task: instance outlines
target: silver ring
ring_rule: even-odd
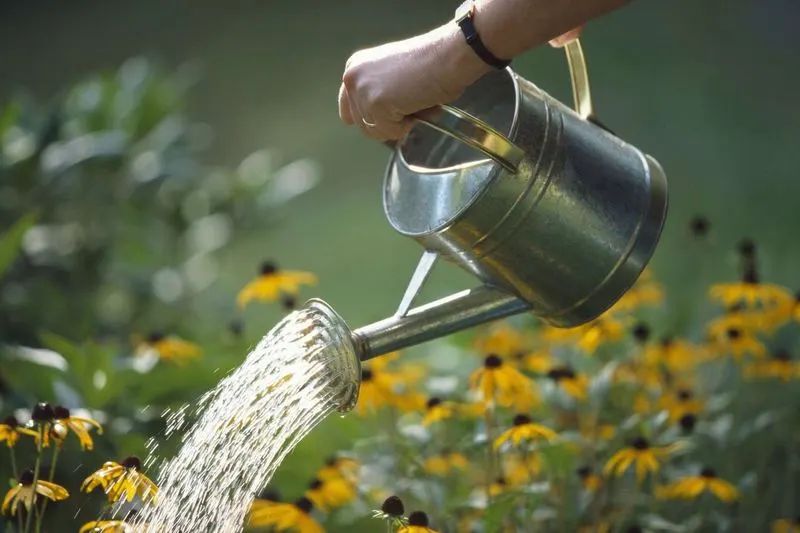
[[[361,119],[361,120],[364,125],[371,128],[377,126],[375,125],[377,124],[368,122],[363,116]]]

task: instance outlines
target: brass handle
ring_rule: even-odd
[[[587,120],[594,116],[593,106],[589,82],[587,66],[584,54],[579,40],[575,39],[564,46],[568,63],[571,81],[575,111],[583,118]]]

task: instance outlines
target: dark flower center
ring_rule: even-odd
[[[573,369],[569,367],[564,366],[562,367],[557,367],[550,370],[547,375],[549,378],[555,381],[558,381],[566,379],[575,379],[576,375]]]
[[[750,284],[759,284],[759,278],[754,260],[748,260],[744,268],[742,279],[743,283]]]
[[[235,336],[241,336],[244,330],[244,325],[242,321],[238,319],[235,319],[228,323],[228,331]]]
[[[268,501],[279,502],[281,499],[280,494],[278,491],[269,489],[262,492],[259,499],[270,500]]]
[[[640,451],[647,450],[650,446],[648,440],[643,437],[636,437],[631,443],[631,447],[635,449]]]
[[[3,418],[2,424],[12,428],[16,428],[19,425],[18,422],[14,416],[9,416],[4,419]]]
[[[577,474],[579,478],[584,479],[588,477],[592,472],[591,467],[587,466],[582,466],[576,470],[576,474]]]
[[[726,332],[727,335],[730,340],[735,340],[739,339],[742,335],[742,331],[738,328],[728,328]]]
[[[496,478],[495,482],[497,485],[504,486],[506,485],[506,481],[504,477],[501,476]]]
[[[800,303],[800,290],[798,290],[795,294],[795,298],[796,302]]]
[[[34,472],[31,468],[27,470],[23,471],[20,475],[18,479],[19,483],[25,486],[29,486],[33,484],[34,478]]]
[[[425,528],[429,526],[429,521],[428,517],[426,513],[422,511],[415,511],[410,513],[408,517],[408,526],[416,526]]]
[[[441,404],[442,402],[441,398],[436,397],[432,397],[427,401],[426,406],[429,410]]]
[[[516,426],[521,426],[527,424],[531,424],[532,420],[528,415],[522,414],[517,414],[513,419],[513,425]]]
[[[304,513],[309,514],[313,508],[312,502],[306,497],[302,497],[294,502],[295,507],[296,507]]]
[[[697,419],[696,415],[690,413],[684,415],[680,418],[679,423],[680,427],[685,431],[683,432],[689,433],[693,431],[696,425]]]
[[[673,341],[672,337],[666,336],[661,339],[660,343],[662,348],[668,348],[672,345]]]
[[[319,489],[322,485],[323,484],[321,480],[317,479],[313,479],[309,485],[309,489],[311,490],[315,490]]]
[[[53,409],[55,419],[61,420],[70,418],[70,413],[69,409],[63,406],[57,405]]]
[[[383,503],[381,507],[381,511],[388,515],[392,517],[399,517],[403,515],[405,511],[402,501],[399,497],[393,495],[387,498]]]
[[[696,215],[691,219],[690,224],[690,229],[692,234],[698,237],[702,237],[706,235],[710,228],[710,223],[707,218],[701,215]]]
[[[636,340],[640,343],[646,343],[650,336],[650,329],[647,325],[643,323],[639,323],[634,327],[633,331],[633,335]]]
[[[368,369],[362,369],[361,376],[362,383],[363,382],[367,382],[371,380],[373,376],[373,374],[372,370]]]
[[[773,357],[777,360],[779,361],[786,362],[791,360],[791,357],[787,350],[780,350],[779,351],[775,353]]]
[[[329,467],[335,466],[338,460],[336,456],[332,455],[327,458],[325,462],[325,465]]]
[[[709,467],[705,467],[700,471],[700,476],[706,478],[716,478],[717,476],[716,472],[711,468]]]
[[[281,300],[282,307],[286,310],[290,311],[295,310],[297,306],[297,302],[296,298],[290,295],[284,295]]]
[[[502,361],[500,357],[494,354],[491,354],[486,357],[484,361],[484,366],[491,369],[498,368],[502,365]]]
[[[630,527],[626,530],[626,533],[643,533],[642,527],[635,525]]]
[[[128,469],[132,469],[139,470],[141,469],[141,462],[138,456],[129,456],[124,458],[120,464],[124,467]]]
[[[53,420],[54,414],[52,406],[47,403],[41,402],[36,404],[32,411],[31,417],[33,421],[40,422],[48,422]]]
[[[274,274],[278,271],[277,265],[274,262],[266,261],[260,265],[260,276],[268,276]]]
[[[153,331],[148,335],[147,340],[148,343],[151,344],[157,343],[165,339],[165,337],[166,337],[164,333],[160,331]]]
[[[745,258],[750,258],[754,257],[756,250],[755,244],[752,240],[748,239],[744,239],[739,243],[738,247],[738,251],[741,256]]]
[[[677,397],[681,402],[685,402],[691,399],[693,396],[692,392],[686,389],[682,389],[677,392]]]

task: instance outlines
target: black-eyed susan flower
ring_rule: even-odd
[[[385,499],[381,506],[380,510],[373,511],[373,517],[376,518],[387,521],[390,531],[394,531],[394,528],[398,527],[402,527],[406,525],[406,521],[404,516],[405,510],[402,500],[398,496],[392,495]]]
[[[9,514],[13,516],[16,514],[18,506],[23,505],[28,512],[33,508],[37,494],[52,501],[58,501],[63,500],[69,497],[68,491],[63,487],[54,483],[35,478],[33,470],[26,470],[19,476],[17,484],[8,491],[5,496],[2,503],[1,510],[3,514]]]
[[[144,341],[140,342],[137,351],[137,355],[143,355],[153,353],[161,359],[181,364],[197,358],[202,354],[202,350],[198,345],[174,335],[167,335],[159,331],[154,331],[149,334]]]
[[[681,417],[678,421],[678,425],[681,429],[682,432],[686,435],[691,434],[694,430],[698,422],[698,416],[693,413],[687,413]]]
[[[390,397],[390,404],[397,408],[399,412],[404,413],[418,412],[424,408],[426,401],[425,395],[411,390],[405,390]]]
[[[690,221],[689,228],[690,232],[694,237],[701,238],[705,237],[708,233],[710,229],[710,223],[706,217],[702,215],[695,215]]]
[[[607,476],[612,474],[620,477],[633,465],[635,466],[637,482],[641,483],[645,478],[648,472],[658,472],[661,462],[681,447],[679,443],[661,447],[651,445],[648,440],[643,437],[637,437],[626,447],[618,451],[609,459],[604,468],[603,473]]]
[[[549,325],[543,329],[542,336],[544,340],[558,344],[571,343],[587,354],[592,354],[603,344],[615,342],[624,338],[625,332],[623,322],[609,315],[604,315],[586,324],[573,328],[557,328]]]
[[[617,365],[613,372],[612,379],[614,383],[622,383],[631,385],[651,391],[657,391],[664,387],[664,378],[660,366],[646,362],[642,362],[635,360],[624,361]]]
[[[356,498],[356,489],[353,484],[342,478],[334,478],[324,481],[317,479],[312,480],[307,489],[305,495],[313,504],[317,508],[323,511],[328,511],[342,506]]]
[[[664,337],[659,342],[648,345],[644,350],[643,357],[645,365],[650,368],[657,368],[661,365],[673,372],[683,372],[693,368],[703,361],[702,354],[698,347],[688,341],[681,339],[675,339],[671,337]]]
[[[98,487],[102,488],[107,495],[109,502],[131,501],[138,495],[143,502],[147,503],[155,500],[158,490],[157,486],[146,475],[141,472],[141,460],[135,456],[128,456],[119,463],[111,461],[105,462],[101,468],[86,478],[81,485],[81,490],[88,493]]]
[[[709,354],[718,357],[728,355],[733,356],[737,361],[741,361],[746,355],[751,355],[755,357],[764,357],[766,354],[766,348],[762,342],[754,335],[737,328],[730,328],[722,334],[716,337],[711,338],[707,347]]]
[[[408,524],[398,530],[398,533],[436,533],[436,530],[432,529],[430,526],[428,517],[426,513],[422,511],[413,511],[408,516]]]
[[[389,405],[389,399],[393,393],[393,389],[391,379],[382,373],[374,371],[370,368],[363,367],[361,371],[361,382],[356,410],[360,415],[374,411],[385,405]]]
[[[504,473],[504,479],[510,487],[519,487],[530,484],[540,474],[542,467],[541,456],[537,453],[504,453],[501,457],[502,472]]]
[[[800,533],[800,516],[793,518],[783,518],[775,520],[771,523],[771,533]]]
[[[691,390],[682,388],[672,393],[666,395],[661,398],[659,402],[660,409],[667,411],[670,421],[677,422],[683,417],[688,414],[698,415],[702,412],[704,407],[703,402],[699,400]]]
[[[494,402],[505,407],[514,406],[521,410],[530,409],[538,400],[532,381],[513,366],[505,364],[502,358],[495,354],[491,354],[484,358],[484,364],[470,375],[469,382],[470,388],[479,392],[483,400],[488,403]]]
[[[324,533],[324,529],[320,525],[311,515],[314,505],[310,499],[303,497],[292,503],[283,503],[257,499],[252,503],[247,520],[249,526],[257,528],[271,528],[278,532],[292,531],[298,533]]]
[[[495,439],[494,447],[499,448],[506,442],[510,441],[512,445],[517,446],[522,442],[531,442],[540,440],[551,441],[557,438],[556,432],[545,426],[534,422],[528,415],[522,414],[517,414],[513,420],[513,426]]]
[[[489,496],[494,497],[498,496],[506,492],[510,487],[508,482],[504,476],[498,476],[489,484],[488,488],[488,492]]]
[[[467,458],[460,452],[448,450],[443,450],[440,454],[429,457],[423,463],[423,469],[431,475],[445,477],[459,471],[465,471],[469,465]]]
[[[324,465],[318,472],[316,477],[323,481],[339,478],[346,479],[352,483],[356,482],[360,466],[357,460],[353,458],[344,456],[331,456],[326,461]]]
[[[580,467],[575,471],[582,488],[590,492],[596,492],[602,485],[602,478],[594,473],[591,467],[586,465]]]
[[[784,382],[800,378],[800,362],[792,358],[788,351],[784,350],[777,350],[769,360],[753,362],[744,368],[744,377],[748,379],[778,379]]]
[[[280,270],[274,262],[263,262],[258,277],[246,285],[239,293],[237,297],[237,303],[240,308],[244,308],[249,302],[255,300],[273,302],[284,296],[295,296],[299,294],[300,287],[304,285],[315,285],[318,281],[317,276],[308,272]]]
[[[72,431],[77,437],[83,450],[93,450],[93,442],[87,426],[97,428],[98,434],[102,434],[102,426],[95,420],[88,418],[72,416],[70,412],[66,407],[60,406],[54,406],[54,423],[59,424],[67,430],[66,432]]]
[[[649,268],[646,268],[639,277],[636,282],[609,310],[606,315],[616,315],[633,312],[643,307],[657,305],[663,302],[664,292],[662,286],[654,278]]]
[[[18,423],[15,417],[9,416],[4,419],[0,424],[0,443],[5,442],[8,448],[13,448],[18,441],[21,435],[26,433]]]
[[[705,492],[709,492],[725,503],[733,502],[739,498],[739,491],[735,486],[728,482],[717,477],[716,473],[713,469],[706,467],[701,470],[699,475],[686,477],[678,480],[668,485],[662,487],[658,487],[656,491],[656,497],[664,499],[695,499]]]
[[[760,282],[757,270],[756,249],[755,244],[751,241],[743,241],[738,248],[743,267],[741,282],[715,284],[710,288],[709,293],[710,298],[720,302],[729,307],[742,303],[746,309],[759,309],[764,310],[794,300],[793,294],[788,290],[777,285]]]
[[[567,395],[577,400],[585,400],[587,397],[587,393],[589,386],[589,380],[585,375],[577,373],[570,366],[560,366],[552,368],[547,374],[547,377],[560,387]]]
[[[548,371],[555,366],[555,362],[549,352],[542,350],[539,350],[523,354],[520,364],[520,367],[536,374],[542,375],[547,374]]]
[[[523,335],[516,329],[504,324],[490,329],[487,335],[478,337],[475,344],[477,351],[482,354],[496,354],[509,360],[518,354],[525,353],[525,344]]]
[[[138,528],[127,522],[120,520],[106,520],[102,521],[93,521],[85,523],[80,529],[78,533],[136,533],[139,531],[144,531],[144,528]]]
[[[578,423],[580,433],[583,438],[593,443],[611,441],[616,435],[617,430],[614,425],[607,423],[598,423],[596,415],[595,417],[580,417]]]
[[[457,407],[453,402],[444,401],[440,398],[436,397],[430,397],[426,402],[425,407],[425,411],[422,422],[425,427],[432,425],[433,423],[449,419],[455,416]]]

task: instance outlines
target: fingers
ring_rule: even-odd
[[[554,47],[559,48],[564,46],[570,42],[580,37],[580,35],[584,29],[586,25],[582,25],[561,35],[549,41],[549,44]]]
[[[339,92],[339,111],[340,117],[345,124],[357,126],[365,136],[381,141],[398,140],[409,130],[412,124],[410,120],[404,117],[397,119],[377,105],[371,105],[361,98],[356,91],[350,91],[343,82]]]
[[[343,83],[340,87],[338,98],[339,112],[340,118],[344,123],[349,125],[353,125],[354,119],[350,108],[349,99],[347,93],[347,89]]]

